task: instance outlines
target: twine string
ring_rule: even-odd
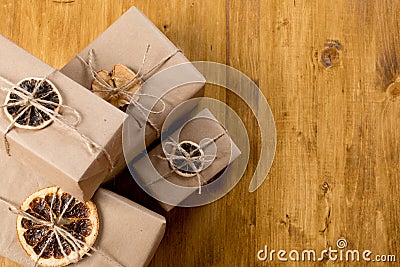
[[[85,256],[91,257],[93,254],[89,252],[90,251],[96,252],[110,262],[115,266],[120,267],[126,267],[110,256],[99,249],[97,249],[82,241],[73,236],[73,235],[58,225],[59,219],[56,223],[52,214],[53,212],[52,208],[55,202],[56,196],[58,193],[59,189],[58,187],[56,192],[53,196],[51,206],[50,217],[51,221],[49,222],[35,217],[19,208],[15,205],[9,201],[1,197],[0,198],[0,202],[8,206],[9,211],[16,215],[33,222],[41,226],[44,226],[50,228],[51,234],[47,236],[45,245],[40,252],[35,262],[35,267],[38,266],[40,259],[53,238],[55,235],[55,237],[63,255],[65,257],[73,263],[75,263],[79,261]],[[75,259],[71,259],[66,253],[62,245],[61,241],[60,236],[70,244],[77,256]],[[80,255],[80,251],[79,247],[84,246],[88,251],[84,251],[84,255]],[[71,202],[69,201],[66,208],[68,208]],[[63,214],[59,216],[62,218]],[[75,199],[72,196],[71,199]]]
[[[8,85],[10,87],[0,87],[0,90],[17,95],[21,100],[14,102],[5,103],[0,107],[10,107],[18,105],[17,103],[26,105],[26,107],[17,111],[17,116],[14,117],[4,132],[3,139],[7,153],[10,157],[10,146],[6,135],[15,127],[15,124],[18,120],[30,107],[34,107],[41,112],[37,112],[42,119],[43,117],[41,113],[42,112],[51,118],[51,120],[57,123],[64,128],[77,135],[86,146],[91,153],[95,153],[97,151],[102,151],[110,165],[112,171],[114,165],[110,155],[103,146],[99,145],[90,138],[84,134],[80,133],[76,127],[81,121],[80,113],[76,109],[66,105],[55,102],[42,99],[35,97],[35,94],[38,89],[47,78],[57,70],[54,69],[51,73],[42,78],[39,83],[36,84],[32,94],[18,85],[13,83],[0,75],[0,81]],[[43,105],[45,104],[59,106],[67,110],[72,111],[74,121],[67,120],[64,115],[62,115],[57,111],[52,110]]]
[[[40,259],[48,246],[54,235],[54,232],[53,232],[48,236],[46,236],[46,241],[45,245],[40,252],[35,262],[34,267],[37,267]]]
[[[57,195],[58,197],[59,188],[58,186],[54,195],[53,193],[52,201],[50,207],[50,212],[51,210],[50,215],[51,223],[54,223],[53,212],[53,208],[56,197]]]
[[[56,239],[58,245],[61,249],[62,254],[64,257],[65,258],[69,261],[71,262],[75,262],[74,261],[69,255],[68,256],[64,250],[64,248],[63,248],[61,240],[57,232],[55,231],[54,231]]]
[[[60,238],[57,230],[55,230],[53,231],[58,245],[60,247],[62,255],[66,258],[71,262],[75,263],[76,261],[76,259],[72,259],[69,254],[68,256],[65,251]],[[54,195],[53,193],[52,201],[50,207],[50,218],[52,223],[54,224],[53,209],[56,197],[57,195],[58,197],[59,188],[58,186]],[[75,248],[75,251],[77,251],[77,248],[73,247]],[[68,202],[67,207],[70,205]],[[66,242],[70,243],[67,240],[66,241]],[[65,240],[65,238],[63,239]],[[38,259],[40,259],[39,257]]]
[[[7,127],[4,133],[4,135],[3,137],[6,150],[8,156],[11,156],[10,151],[10,145],[7,138],[7,135],[12,129],[15,125],[16,121],[28,110],[29,106],[27,107],[26,107],[18,114],[17,115],[10,123]]]
[[[129,91],[129,88],[139,83],[149,74],[159,68],[163,65],[173,57],[182,51],[178,49],[161,60],[147,71],[143,71],[150,49],[150,45],[148,44],[145,52],[143,58],[142,63],[134,77],[123,85],[118,87],[114,87],[107,83],[96,71],[94,67],[94,49],[89,49],[87,63],[81,56],[77,55],[77,58],[81,60],[88,68],[90,72],[92,77],[96,82],[96,83],[102,87],[102,89],[95,89],[91,91],[98,92],[107,93],[104,99],[107,100],[114,94],[118,94],[122,95],[129,100],[130,103],[137,108],[143,117],[146,118],[146,122],[156,131],[157,137],[160,137],[160,129],[152,121],[148,119],[146,113],[151,114],[160,114],[164,112],[166,108],[166,104],[164,100],[152,94],[140,93],[137,90],[134,92]],[[152,98],[159,101],[162,106],[160,110],[156,111],[153,110],[144,106],[137,99],[142,97],[147,97]],[[142,129],[143,126],[137,118],[133,116],[138,124]]]

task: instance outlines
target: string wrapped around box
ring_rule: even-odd
[[[119,94],[128,99],[130,104],[137,108],[140,113],[146,120],[147,124],[156,131],[157,138],[160,138],[161,131],[148,117],[146,113],[151,114],[159,114],[164,112],[166,108],[165,101],[154,95],[146,93],[139,93],[139,90],[132,92],[127,89],[137,85],[141,88],[142,83],[146,76],[163,66],[167,62],[177,54],[183,52],[178,49],[165,57],[152,67],[145,71],[143,71],[150,49],[150,45],[148,43],[143,58],[142,63],[134,77],[121,86],[113,86],[109,84],[99,75],[94,66],[94,49],[89,49],[87,61],[77,54],[77,56],[87,67],[93,79],[97,85],[101,87],[101,89],[92,89],[91,91],[95,93],[107,93],[102,99],[108,100],[113,95]],[[161,110],[155,111],[145,107],[139,102],[140,97],[148,97],[154,99],[162,104]],[[138,119],[132,114],[130,113],[142,129],[143,126]]]
[[[0,107],[5,108],[20,105],[25,105],[25,108],[18,110],[3,134],[3,139],[7,153],[10,157],[10,146],[6,135],[14,128],[15,124],[25,113],[31,106],[50,117],[50,120],[55,122],[59,125],[77,136],[87,147],[90,152],[93,153],[100,151],[105,155],[112,171],[114,167],[111,157],[104,147],[98,144],[89,137],[82,133],[77,129],[77,125],[81,122],[81,116],[78,110],[64,104],[44,100],[39,98],[36,93],[39,87],[46,81],[48,81],[48,77],[58,70],[53,69],[51,73],[42,78],[39,78],[40,82],[35,85],[33,92],[28,91],[4,77],[0,76],[0,81],[8,85],[10,87],[0,87],[0,90],[7,92],[9,95],[12,94],[16,95],[20,100],[16,102],[7,101]],[[45,106],[50,104],[58,106],[71,111],[75,118],[75,121],[68,121],[65,117],[56,110],[52,110]]]

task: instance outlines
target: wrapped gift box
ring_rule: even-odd
[[[75,110],[81,118],[75,130],[55,121],[43,129],[31,129],[13,128],[7,135],[11,157],[27,164],[44,177],[49,179],[53,183],[59,185],[79,199],[84,200],[90,199],[104,179],[109,175],[112,165],[118,165],[122,148],[121,142],[122,136],[122,126],[126,116],[108,103],[97,97],[80,85],[61,73],[57,71],[2,36],[0,36],[0,77],[14,84],[29,77],[46,78],[56,86],[62,98],[62,106],[59,112],[65,120],[72,122],[76,119],[71,109]],[[4,134],[11,122],[4,112],[0,111],[0,132]],[[90,151],[87,143],[80,136],[84,135],[92,140],[95,144],[104,149],[97,149]],[[3,90],[0,94],[0,101],[5,102],[8,92]],[[3,80],[0,84],[3,88],[13,88]],[[1,144],[3,152],[6,148]]]
[[[166,109],[161,113],[154,114],[150,112],[147,123],[140,109],[135,106],[129,109],[135,117],[136,122],[129,125],[129,130],[137,133],[138,139],[130,140],[129,151],[125,151],[125,157],[133,158],[143,151],[145,147],[157,139],[157,131],[148,123],[149,121],[160,130],[167,115],[179,104],[193,97],[202,96],[205,79],[182,53],[178,52],[174,45],[147,17],[133,6],[104,32],[65,66],[60,71],[86,88],[90,90],[94,79],[89,67],[89,52],[93,51],[92,64],[94,71],[102,70],[111,71],[116,64],[121,64],[136,72],[140,69],[146,72],[155,66],[160,65],[143,78],[142,93],[149,96],[139,96],[139,102],[144,106],[155,111],[162,109],[164,103]],[[147,46],[149,50],[143,66],[143,59]],[[157,75],[164,70],[170,70],[164,75]],[[114,174],[126,166],[120,165]],[[145,134],[142,141],[142,129]],[[116,112],[124,113],[116,108]],[[171,67],[177,68],[171,71]]]
[[[158,199],[164,198],[159,194],[165,194],[169,187],[166,183],[172,183],[185,189],[183,190],[171,190],[170,203],[160,203],[165,210],[170,211],[176,205],[180,203],[193,193],[197,193],[199,189],[199,178],[195,175],[185,175],[187,168],[182,166],[174,167],[165,152],[165,151],[173,156],[170,145],[165,143],[172,139],[176,143],[186,142],[188,141],[200,145],[204,153],[206,165],[199,169],[201,177],[201,186],[210,182],[225,168],[238,157],[240,156],[241,152],[224,128],[216,119],[208,109],[204,109],[196,115],[186,119],[187,123],[183,123],[183,126],[170,135],[164,141],[164,150],[162,143],[149,152],[148,157],[143,157],[131,163],[136,177],[145,188]],[[206,144],[213,139],[215,147]],[[176,165],[180,164],[179,159]],[[194,170],[189,166],[189,170]]]
[[[125,267],[147,266],[154,254],[164,234],[166,223],[164,218],[131,201],[104,189],[99,189],[93,199],[99,214],[100,230],[94,247],[105,255],[93,251],[92,257],[86,257],[72,266],[91,266],[104,267],[115,266],[103,255],[116,260]],[[2,151],[0,155],[0,167],[2,171],[0,193],[0,197],[18,207],[27,196],[40,189],[53,185],[44,179],[39,178],[31,168],[9,157]],[[19,243],[16,233],[16,215],[9,211],[9,206],[4,203],[0,203],[0,249],[0,255],[24,266],[33,266],[34,262],[27,255]]]

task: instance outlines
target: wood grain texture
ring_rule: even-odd
[[[61,67],[105,29],[132,5],[138,6],[191,60],[206,60],[229,64],[251,77],[260,87],[269,102],[276,120],[278,142],[275,161],[268,179],[256,193],[249,194],[247,189],[258,159],[260,137],[255,119],[236,96],[217,87],[207,87],[207,95],[226,101],[243,119],[251,137],[251,160],[245,175],[239,185],[223,199],[204,207],[188,209],[177,208],[166,215],[168,223],[167,233],[150,266],[282,266],[280,262],[259,262],[256,258],[257,251],[265,246],[275,249],[313,249],[320,251],[330,246],[335,247],[338,238],[343,237],[349,242],[349,249],[368,249],[377,254],[395,254],[400,262],[399,194],[400,186],[400,16],[400,1],[357,1],[329,0],[319,1],[283,0],[264,1],[250,0],[140,0],[136,1],[76,0],[72,3],[56,3],[49,0],[0,0],[1,33],[54,67]],[[365,263],[325,262],[315,263],[304,262],[288,263],[284,266],[365,266]],[[153,201],[137,190],[135,201],[162,213]],[[3,258],[0,262],[1,267],[18,266]],[[371,263],[367,266],[397,266],[396,263]],[[123,186],[117,183],[113,186],[118,190]]]

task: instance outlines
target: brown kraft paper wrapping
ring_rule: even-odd
[[[48,177],[51,182],[60,186],[81,200],[87,200],[91,198],[101,183],[111,170],[111,165],[106,156],[100,149],[91,153],[85,142],[76,135],[71,129],[67,129],[57,122],[53,122],[48,126],[39,130],[32,130],[13,128],[7,135],[10,147],[10,153],[12,157],[30,165],[34,169],[44,177]],[[69,78],[44,63],[2,36],[0,36],[0,76],[15,84],[21,80],[30,77],[44,78],[48,75],[47,79],[51,81],[58,89],[63,99],[63,104],[77,110],[81,117],[81,121],[77,126],[77,132],[87,136],[108,152],[115,164],[118,164],[118,157],[122,150],[121,141],[121,129],[125,118],[124,114],[119,112],[111,105],[103,101]],[[2,109],[0,115],[0,132],[4,133],[10,122]],[[59,113],[67,119],[71,112],[62,107]],[[0,91],[0,102],[4,103],[7,92]],[[10,88],[10,86],[0,82],[0,86]],[[5,150],[3,142],[0,150]]]
[[[162,187],[161,180],[153,180],[158,179],[154,175],[154,169],[168,181],[177,185],[191,188],[191,190],[183,192],[179,195],[175,195],[175,203],[180,203],[191,194],[199,191],[199,184],[197,175],[189,178],[180,176],[179,174],[173,172],[168,161],[159,157],[160,156],[165,157],[161,144],[148,153],[152,166],[148,166],[149,162],[143,158],[133,163],[133,167],[136,173],[143,183],[148,185],[148,189],[151,193],[153,188],[160,191],[159,186]],[[221,126],[213,115],[208,109],[204,109],[183,126],[180,132],[178,141],[191,141],[197,143],[206,138],[212,139],[221,134],[225,133],[225,129]],[[216,157],[212,163],[200,173],[203,179],[202,184],[210,182],[219,173],[241,154],[239,149],[226,132],[222,137],[215,141],[216,149]],[[166,211],[170,211],[175,206],[160,202],[160,204]],[[177,137],[177,131],[171,136]],[[206,154],[208,150],[204,149]]]
[[[82,59],[87,62],[89,50],[94,52],[93,62],[95,71],[102,70],[110,71],[115,64],[122,64],[137,72],[142,65],[144,73],[178,50],[174,45],[144,14],[134,7],[132,7],[104,32],[65,66],[60,71],[86,88],[91,89],[93,78],[86,63]],[[149,114],[149,119],[159,130],[169,112],[179,104],[193,97],[202,96],[205,79],[182,53],[177,53],[158,68],[144,77],[145,82],[142,87],[143,93],[161,98],[166,107],[165,111],[160,114]],[[134,124],[129,126],[131,131],[137,131],[140,136],[140,130],[144,124],[146,128],[145,135],[146,146],[150,144],[157,139],[157,133],[146,121],[140,112],[135,111],[135,118],[140,120],[142,125]],[[128,159],[133,158],[145,149],[141,143],[141,138],[137,138],[136,143],[131,143]],[[175,74],[165,79],[156,75],[161,71],[186,62],[177,70]],[[149,103],[153,104],[155,100],[148,97],[140,97],[139,102],[144,104]],[[161,110],[162,104],[159,100],[152,111]],[[148,44],[150,48],[143,66],[143,58]],[[125,166],[119,166],[114,174],[121,169]],[[130,110],[138,109],[133,106]],[[123,112],[115,108],[119,113]]]
[[[94,247],[111,258],[115,259],[121,264],[128,267],[147,266],[154,254],[164,234],[166,223],[163,217],[139,205],[105,189],[99,189],[94,196],[93,200],[97,206],[100,223],[99,234],[95,243]],[[40,189],[53,185],[47,181],[38,178],[34,171],[14,159],[7,156],[4,152],[0,150],[0,167],[3,171],[1,178],[0,196],[16,206],[20,205],[27,196]],[[16,215],[8,210],[8,205],[0,202],[0,255],[24,266],[31,266],[35,264],[28,256],[20,245],[16,233]],[[86,257],[73,266],[84,266],[113,267],[113,263],[95,251],[91,257]]]

